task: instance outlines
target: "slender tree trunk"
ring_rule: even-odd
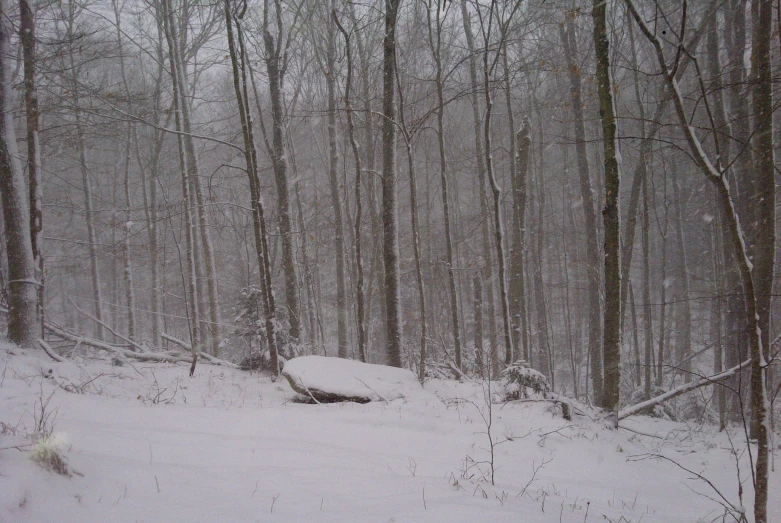
[[[177,55],[174,57],[172,73],[179,76],[182,128],[184,133],[183,138],[187,158],[188,176],[193,198],[192,210],[198,232],[197,238],[200,242],[202,253],[196,247],[195,254],[198,272],[202,272],[206,283],[206,292],[199,292],[199,297],[204,304],[201,309],[208,308],[208,319],[204,318],[202,322],[204,332],[208,331],[210,342],[207,350],[214,356],[218,353],[221,339],[220,328],[221,322],[218,297],[214,252],[209,231],[208,216],[205,204],[200,176],[199,162],[192,134],[190,97],[187,88],[187,75],[184,48],[186,40],[186,26],[180,31],[175,22],[171,20],[171,29],[175,39],[179,36],[180,43],[175,42]],[[183,6],[186,13],[190,6],[186,1]],[[183,14],[181,20],[188,20],[190,14]],[[205,315],[206,310],[199,311]],[[202,335],[206,338],[206,332]]]
[[[41,165],[41,147],[39,138],[40,118],[37,89],[36,74],[37,61],[35,27],[35,11],[29,0],[20,0],[20,28],[19,35],[22,48],[24,67],[24,85],[27,149],[27,160],[30,218],[31,240],[37,280],[39,282],[37,304],[40,321],[42,326],[44,321],[44,272],[43,239]]]
[[[605,0],[594,0],[592,15],[594,20],[594,37],[597,67],[597,86],[600,102],[600,114],[602,123],[605,170],[605,204],[602,211],[605,234],[604,243],[605,310],[604,315],[603,343],[604,391],[602,402],[604,408],[612,411],[618,408],[620,385],[621,334],[620,325],[621,309],[620,290],[621,282],[620,247],[619,190],[619,174],[617,130],[613,91],[610,69],[609,41],[607,36],[606,5]]]
[[[334,211],[335,233],[334,243],[335,247],[336,280],[337,294],[337,335],[338,357],[343,358],[347,357],[348,344],[345,278],[344,240],[344,232],[342,212],[342,205],[338,177],[338,157],[336,127],[336,72],[335,67],[336,61],[335,32],[334,24],[328,22],[326,53],[326,78],[328,113],[327,118],[329,150],[329,176],[331,200]],[[330,0],[330,8],[334,9],[334,1]]]
[[[677,267],[679,282],[677,286],[677,309],[680,317],[677,340],[678,355],[677,362],[687,384],[691,380],[692,364],[691,339],[692,335],[691,314],[691,306],[689,300],[689,283],[688,266],[686,254],[686,242],[683,230],[683,207],[679,176],[676,169],[672,177],[673,193],[673,202],[677,219],[674,228],[678,252]]]
[[[264,305],[266,337],[269,353],[269,364],[275,377],[279,374],[279,368],[276,326],[276,307],[271,277],[272,270],[268,246],[265,213],[258,172],[257,152],[255,146],[247,85],[246,58],[243,36],[239,22],[237,20],[237,33],[235,39],[233,33],[233,20],[229,0],[224,1],[227,36],[232,67],[234,91],[239,112],[244,142],[244,153],[249,183],[256,252],[261,280],[261,298]],[[238,50],[235,48],[238,41]]]
[[[476,360],[480,354],[480,359],[484,361],[484,355],[490,359],[490,355],[486,355],[483,349],[483,294],[481,273],[478,271],[474,274],[473,281],[473,286],[474,328],[474,347]],[[483,364],[484,368],[479,370],[486,375],[486,371],[490,371],[493,367],[493,362],[489,362]]]
[[[576,13],[569,11],[564,25],[560,26],[561,37],[569,69],[570,93],[572,109],[575,116],[575,137],[581,196],[584,219],[587,257],[588,303],[589,314],[588,319],[588,341],[592,387],[595,403],[602,405],[603,382],[602,375],[601,317],[599,264],[598,229],[589,170],[582,99],[580,66],[575,62],[578,53],[574,19]]]
[[[177,144],[182,180],[182,198],[184,211],[183,218],[185,223],[186,253],[187,260],[185,266],[188,274],[182,276],[186,283],[186,291],[185,297],[188,307],[188,315],[193,361],[190,372],[191,377],[194,372],[198,354],[201,349],[200,329],[198,323],[199,315],[198,306],[199,302],[194,252],[195,235],[192,210],[192,200],[188,178],[189,171],[184,140],[182,134],[177,134]],[[182,116],[182,97],[180,77],[176,72],[179,53],[178,52],[174,21],[171,5],[171,0],[163,0],[162,4],[165,23],[165,33],[169,50],[168,56],[172,80],[175,120],[176,129],[181,133],[183,129]]]
[[[363,120],[364,148],[364,157],[367,172],[376,173],[374,124],[372,108],[372,85],[370,78],[371,59],[364,40],[362,31],[356,31],[356,44],[361,63],[360,74],[364,116]],[[366,188],[369,196],[368,205],[372,237],[379,239],[382,235],[380,213],[377,202],[376,176],[372,175],[366,178]],[[375,342],[377,346],[384,347],[385,343],[384,337],[385,333],[385,289],[381,284],[378,288],[381,313],[379,317],[382,326]],[[366,286],[364,327],[367,334],[366,349],[368,358],[369,331],[371,327],[371,299],[374,287],[370,284]],[[383,271],[382,264],[382,243],[376,241],[377,245],[372,254],[371,272],[369,276],[369,280]],[[358,27],[358,23],[353,2],[349,2],[349,16],[354,27]]]
[[[353,118],[353,111],[350,97],[353,77],[353,65],[352,50],[350,42],[350,35],[340,23],[335,10],[332,10],[333,19],[345,39],[345,48],[347,63],[347,73],[344,94],[345,109],[349,139],[355,164],[355,194],[356,206],[354,228],[354,242],[357,278],[355,293],[357,308],[358,351],[361,362],[367,362],[367,343],[366,336],[364,294],[364,273],[361,236],[362,208],[361,186],[362,180],[362,160],[360,150],[355,135],[355,126]],[[425,369],[425,339],[423,339],[421,349],[421,358],[419,374],[419,378],[422,382]],[[425,324],[425,315],[421,315],[424,326]]]
[[[130,186],[130,152],[132,131],[129,126],[126,139],[127,141],[125,149],[124,187],[125,213],[123,247],[124,275],[125,285],[125,303],[127,310],[127,335],[129,339],[136,340],[138,334],[136,323],[136,308],[131,247],[132,204]]]
[[[137,336],[135,294],[133,279],[133,273],[131,247],[131,237],[132,211],[130,181],[131,147],[132,139],[135,134],[134,123],[128,122],[124,156],[124,189],[125,217],[123,229],[124,234],[123,241],[124,278],[125,288],[125,301],[127,320],[127,335],[129,339],[135,340]],[[117,2],[113,0],[112,5],[114,11],[117,35],[117,43],[122,81],[126,97],[130,98],[131,94],[127,80],[126,73],[121,28],[121,17],[120,8]],[[139,170],[142,167],[139,162]]]
[[[762,345],[765,351],[770,350],[770,323],[774,276],[776,237],[776,187],[774,174],[773,113],[773,88],[771,46],[773,10],[771,0],[752,0],[753,24],[752,53],[752,105],[753,125],[752,142],[754,153],[754,173],[756,193],[750,196],[755,214],[756,226],[754,241],[753,276],[756,288],[759,324],[762,334]]]
[[[386,332],[386,349],[387,363],[392,366],[402,367],[402,344],[401,303],[399,273],[398,222],[396,158],[395,147],[396,142],[395,131],[396,108],[395,101],[396,45],[396,24],[398,11],[401,0],[385,0],[385,30],[383,44],[383,122],[382,126],[383,142],[382,192],[383,198],[383,253],[385,274]]]
[[[79,68],[77,68],[74,56],[73,45],[68,45],[68,56],[70,71],[71,94],[76,102],[74,112],[76,139],[79,156],[79,163],[85,207],[85,219],[87,227],[91,282],[92,282],[94,315],[99,321],[103,323],[103,302],[100,284],[100,275],[97,252],[97,241],[95,227],[92,196],[92,190],[89,172],[87,165],[86,146],[82,121],[82,114],[79,104],[81,90],[78,81]],[[75,38],[74,31],[76,4],[69,4],[68,11],[67,39],[71,41]],[[96,336],[102,340],[104,335],[102,327],[99,322],[96,328]]]
[[[476,52],[471,22],[466,0],[461,0],[461,6],[462,18],[469,56],[468,61],[471,92],[470,97],[473,112],[475,151],[479,190],[478,188],[481,220],[482,250],[485,259],[484,276],[486,283],[486,294],[485,299],[488,305],[488,329],[490,349],[492,353],[493,374],[498,374],[498,367],[499,363],[496,324],[493,265],[491,253],[490,225],[488,204],[486,191],[487,181],[483,143],[483,137],[480,112],[480,104],[478,95],[481,87],[478,81]]]
[[[643,287],[643,312],[644,334],[644,360],[645,366],[644,370],[645,400],[651,399],[652,391],[653,328],[652,317],[651,290],[650,255],[650,226],[649,201],[647,176],[643,176],[642,185],[643,196],[642,223]]]
[[[267,71],[273,123],[273,149],[272,162],[276,185],[282,253],[282,261],[285,284],[285,292],[290,342],[294,344],[300,340],[300,320],[293,248],[293,242],[291,225],[286,150],[284,137],[285,117],[282,100],[284,75],[287,65],[283,56],[283,35],[277,33],[276,38],[271,34],[268,23],[269,9],[268,0],[265,0],[264,7],[263,39],[265,51],[264,58]],[[281,17],[283,13],[277,12],[276,16]]]
[[[548,316],[546,306],[543,272],[545,266],[544,251],[544,234],[545,200],[544,181],[542,169],[539,169],[537,175],[537,224],[535,252],[536,256],[536,266],[533,270],[534,291],[537,322],[537,334],[539,357],[539,370],[552,380],[554,375],[553,371],[551,349],[548,334]]]
[[[441,57],[442,20],[440,15],[441,11],[438,5],[433,7],[436,12],[436,19],[432,21],[431,5],[427,5],[427,13],[429,44],[435,64],[435,83],[437,99],[436,115],[437,119],[437,133],[439,157],[441,192],[445,233],[447,276],[448,290],[450,302],[450,316],[455,356],[455,365],[462,370],[462,347],[459,314],[458,294],[456,289],[454,260],[453,235],[451,229],[450,196],[449,197],[444,121],[444,106],[443,75]]]

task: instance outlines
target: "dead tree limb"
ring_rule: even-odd
[[[707,377],[702,377],[658,396],[620,410],[618,414],[618,420],[620,420],[639,413],[645,410],[681,395],[701,387],[713,384],[726,379],[732,376],[742,368],[747,367],[752,363],[750,359],[738,365],[720,373]]]
[[[206,360],[216,365],[220,365],[227,366],[233,368],[239,368],[239,366],[231,362],[217,358],[208,354],[204,352],[200,352],[199,355]],[[184,341],[174,337],[166,333],[161,333],[161,338],[171,342],[187,350],[187,351],[191,351],[191,347],[188,343]]]
[[[65,362],[66,360],[62,357],[56,354],[56,352],[42,339],[38,339],[38,343],[47,355],[57,362]]]
[[[94,321],[107,330],[113,335],[127,343],[141,352],[147,352],[148,349],[140,344],[121,334],[104,322],[96,317],[91,315],[78,307],[72,298],[68,295],[68,299],[77,311],[83,315]]]

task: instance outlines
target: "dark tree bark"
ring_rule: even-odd
[[[236,20],[237,33],[235,39],[233,33],[233,15],[230,5],[230,0],[224,0],[224,7],[229,50],[232,67],[234,89],[241,123],[244,142],[244,154],[249,182],[256,252],[261,280],[261,298],[263,302],[265,317],[266,338],[269,352],[269,364],[275,377],[279,374],[278,352],[276,330],[276,307],[271,277],[272,271],[267,236],[265,213],[258,172],[257,152],[255,146],[247,85],[246,58],[240,22]],[[238,50],[235,48],[238,41]]]
[[[42,235],[43,229],[41,172],[41,147],[39,138],[40,114],[37,91],[36,72],[37,61],[35,27],[35,10],[28,0],[20,0],[20,26],[19,35],[23,53],[24,89],[27,149],[27,160],[30,218],[31,240],[36,273],[36,278],[39,282],[37,303],[39,316],[42,326],[44,321],[44,263]]]
[[[604,408],[612,411],[618,409],[620,382],[621,332],[620,328],[621,306],[620,294],[621,280],[620,252],[619,183],[618,144],[616,138],[617,128],[610,67],[609,41],[607,36],[606,5],[605,0],[594,0],[592,15],[594,22],[594,37],[597,67],[597,87],[600,103],[600,112],[603,134],[605,181],[605,204],[602,211],[604,227],[604,276],[605,300],[603,340],[604,391],[601,404]]]
[[[277,24],[280,28],[275,38],[269,28],[269,1],[265,0],[263,14],[263,29],[264,57],[268,78],[272,117],[272,163],[277,191],[277,199],[282,252],[282,261],[285,285],[285,293],[290,342],[296,344],[300,339],[300,320],[290,212],[289,185],[287,170],[286,146],[284,129],[285,125],[285,115],[282,101],[284,77],[287,68],[285,42],[281,33],[282,18],[279,3],[274,3],[277,7]]]
[[[383,255],[385,274],[386,334],[386,356],[388,365],[402,367],[402,337],[399,268],[397,188],[396,159],[395,146],[396,142],[395,129],[396,110],[395,99],[396,49],[396,21],[401,0],[385,0],[385,29],[383,43],[383,121],[382,125],[383,145],[382,187]]]
[[[38,284],[31,235],[28,191],[25,186],[23,171],[19,159],[13,114],[13,67],[7,62],[13,54],[10,48],[11,25],[7,0],[0,0],[0,117],[0,195],[2,199],[3,216],[8,275],[8,305],[9,311],[8,340],[21,346],[33,348],[41,335],[38,313]]]
[[[529,347],[524,274],[525,238],[526,190],[531,141],[529,120],[526,118],[514,141],[517,152],[516,159],[514,163],[513,194],[513,210],[512,247],[510,255],[510,313],[513,323],[514,346],[522,348],[524,360],[529,361]]]

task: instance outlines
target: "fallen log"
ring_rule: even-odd
[[[636,414],[676,397],[701,387],[720,382],[732,376],[741,369],[750,365],[752,361],[749,359],[738,365],[722,372],[708,377],[701,377],[691,382],[678,387],[658,396],[631,406],[626,407],[618,412],[617,421]]]
[[[130,350],[126,350],[98,340],[74,334],[52,323],[46,322],[44,325],[48,330],[57,336],[75,343],[81,343],[99,349],[108,351],[122,357],[142,361],[171,362],[179,362],[192,363],[192,357],[172,354],[148,352],[135,352]],[[235,367],[232,363],[212,357],[205,358],[210,364]]]

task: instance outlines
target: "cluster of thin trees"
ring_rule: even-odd
[[[152,349],[179,338],[194,351],[237,358],[247,350],[268,350],[272,370],[279,370],[278,354],[317,353],[414,368],[416,372],[497,375],[504,366],[522,359],[547,375],[556,390],[591,400],[610,411],[709,374],[719,374],[751,360],[750,370],[735,373],[713,396],[722,428],[750,405],[752,434],[758,438],[757,477],[767,466],[769,418],[779,386],[771,374],[774,350],[777,152],[779,142],[778,77],[781,48],[779,9],[769,0],[648,1],[302,0],[88,0],[41,3],[0,1],[0,175],[4,225],[2,271],[11,340],[30,346],[53,324],[116,343],[119,337]],[[256,296],[258,337],[241,336],[248,293]],[[768,494],[757,486],[758,508]]]

